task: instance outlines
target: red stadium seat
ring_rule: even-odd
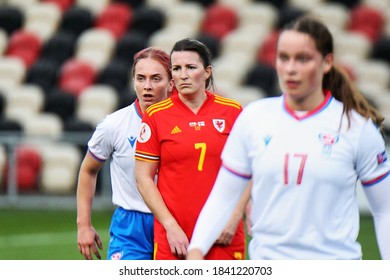
[[[275,69],[276,55],[276,47],[278,39],[279,34],[278,30],[272,32],[266,37],[264,41],[261,45],[258,52],[257,57],[257,61],[264,64],[271,66]]]
[[[40,54],[42,46],[42,43],[39,37],[35,34],[31,32],[23,30],[18,30],[11,35],[6,52],[6,55],[9,56],[19,57],[24,63],[27,68],[31,66],[38,58]]]
[[[42,166],[42,157],[39,151],[33,147],[27,146],[20,146],[15,149],[16,163],[16,185],[19,193],[33,192],[38,191],[39,185],[39,179],[41,174]],[[4,185],[6,186],[9,180],[8,176],[4,176]],[[8,164],[6,164],[4,174],[8,174],[9,168]]]
[[[367,37],[371,42],[375,42],[382,36],[385,24],[385,18],[382,11],[370,6],[360,5],[351,9],[350,16],[348,24],[348,30],[357,32],[361,33]]]
[[[238,16],[235,10],[231,7],[225,6],[219,4],[215,4],[208,7],[205,11],[205,15],[203,20],[201,29],[202,33],[218,37],[220,40],[224,37],[238,26]]]
[[[71,59],[66,61],[62,67],[60,71],[59,82],[59,88],[64,91],[71,93],[77,96],[80,94],[83,89],[89,86],[95,82],[97,73],[93,66],[88,63],[84,61],[76,59]]]
[[[62,12],[66,11],[68,9],[73,5],[74,5],[75,0],[41,0],[41,2],[52,3],[58,6]]]
[[[95,21],[95,26],[99,28],[104,28],[111,32],[116,39],[120,39],[130,26],[132,17],[132,10],[127,4],[123,3],[111,3],[106,6],[102,12],[98,15]]]

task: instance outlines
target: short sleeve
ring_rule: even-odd
[[[238,117],[234,125],[225,145],[221,156],[224,167],[235,173],[244,177],[251,177],[252,173],[251,168],[254,155],[260,151],[258,150],[264,150],[264,143],[260,140],[261,138],[254,139],[254,136],[252,128],[253,126],[252,122],[251,111],[245,109]]]
[[[379,181],[387,175],[390,169],[390,164],[388,159],[384,140],[379,130],[371,120],[368,120],[364,125],[361,133],[359,142],[357,150],[357,155],[356,170],[359,178],[364,186],[369,186],[374,184]]]
[[[91,138],[88,142],[88,148],[92,155],[99,160],[103,161],[108,159],[111,155],[112,151],[111,134],[109,130],[110,126],[109,125],[109,120],[107,117],[104,119],[97,125],[95,130]]]

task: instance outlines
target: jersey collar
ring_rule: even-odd
[[[323,100],[321,104],[312,110],[303,115],[297,115],[294,110],[289,107],[285,99],[284,98],[283,105],[283,106],[287,113],[297,120],[302,120],[310,117],[320,112],[326,108],[330,103],[333,98],[332,94],[331,94],[330,90],[324,90],[325,99]]]
[[[135,110],[138,116],[141,118],[143,117],[143,114],[139,104],[139,100],[137,98],[134,103]]]

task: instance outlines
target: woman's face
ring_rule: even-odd
[[[172,72],[172,76],[175,86],[180,94],[185,95],[189,95],[198,93],[206,91],[205,90],[206,81],[211,73],[211,67],[205,68],[200,57],[197,52],[189,51],[174,51],[171,56]]]
[[[168,97],[168,92],[170,92],[172,88],[168,73],[160,62],[154,59],[150,58],[145,58],[138,61],[135,67],[133,82],[137,97],[142,111],[146,111],[144,110],[151,105],[160,101]]]
[[[292,30],[288,30],[282,32],[279,38],[277,49],[276,69],[278,76],[280,86],[287,98],[287,100],[293,104],[305,102],[323,96],[322,82],[324,74],[331,69],[333,57],[329,55],[324,58],[321,53],[317,50],[314,40],[307,34]]]

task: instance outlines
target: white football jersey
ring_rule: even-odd
[[[112,198],[113,204],[122,207],[127,210],[133,210],[150,213],[141,196],[137,189],[134,174],[134,168],[135,160],[134,158],[136,139],[138,135],[142,118],[142,114],[136,100],[136,102],[109,115],[97,125],[95,132],[88,143],[89,151],[97,160],[104,161],[110,158],[110,167],[112,191]]]
[[[253,204],[251,216],[252,228],[252,239],[249,246],[250,259],[361,259],[361,246],[356,240],[359,229],[359,211],[356,193],[357,180],[361,180],[363,186],[370,187],[389,174],[390,166],[385,153],[385,143],[378,129],[371,120],[367,120],[355,112],[351,112],[350,127],[345,114],[341,120],[343,105],[329,94],[319,107],[303,116],[299,116],[285,105],[283,96],[259,100],[245,107],[235,124],[222,154],[223,165],[236,174],[247,177],[252,176],[253,182],[252,196]]]

